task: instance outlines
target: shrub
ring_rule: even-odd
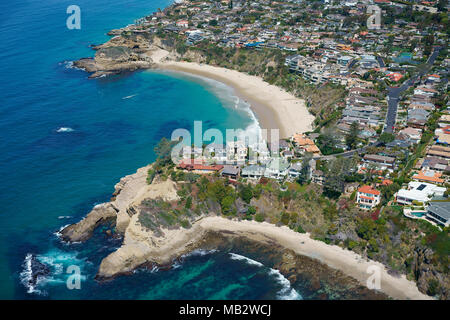
[[[152,183],[154,178],[156,174],[156,173],[153,169],[149,169],[147,175],[147,184],[151,184]]]
[[[265,220],[265,218],[263,214],[259,213],[255,215],[255,221],[260,222],[266,221]]]

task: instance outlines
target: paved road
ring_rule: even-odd
[[[385,125],[384,132],[392,133],[396,122],[398,105],[400,94],[411,86],[431,68],[435,60],[438,55],[440,48],[436,47],[433,52],[430,56],[427,61],[427,68],[414,77],[409,79],[405,82],[399,87],[390,87],[388,90],[388,97],[387,95],[388,103],[388,108]]]
[[[430,69],[434,62],[439,52],[440,47],[435,47],[432,54],[430,56],[427,61],[428,67],[421,72],[416,76],[414,78],[410,78],[399,87],[390,87],[388,90],[388,111],[386,117],[386,122],[384,132],[392,133],[395,125],[397,115],[397,111],[399,98],[401,93],[409,88],[417,80],[425,74]],[[332,159],[337,156],[341,156],[345,158],[351,158],[355,153],[359,153],[364,151],[368,147],[374,146],[378,146],[382,143],[378,142],[373,143],[373,144],[357,149],[344,152],[343,153],[325,156],[321,156],[315,159],[328,160]],[[377,57],[381,67],[385,66],[383,59],[381,57]]]
[[[384,61],[381,57],[377,56],[376,58],[379,63],[380,67],[383,68],[385,67],[385,65]]]
[[[321,156],[314,159],[329,160],[330,160],[338,156],[346,158],[352,158],[355,153],[359,153],[358,154],[363,152],[369,147],[376,147],[382,144],[379,142],[378,141],[376,142],[371,144],[360,148],[348,151],[342,153],[324,156]]]

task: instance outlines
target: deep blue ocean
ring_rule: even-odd
[[[1,76],[0,97],[0,299],[245,299],[299,297],[282,276],[270,269],[242,257],[223,252],[191,255],[168,271],[138,270],[134,275],[121,277],[106,283],[98,283],[94,278],[101,259],[114,250],[119,243],[100,234],[83,244],[64,245],[54,234],[63,226],[80,220],[95,204],[107,201],[119,179],[154,160],[153,147],[163,137],[169,137],[175,128],[191,129],[195,120],[202,120],[204,128],[256,128],[255,121],[248,109],[233,96],[232,89],[214,82],[166,72],[146,71],[89,81],[86,73],[71,67],[71,60],[94,55],[88,45],[101,43],[109,39],[105,32],[132,23],[137,19],[169,4],[169,0],[79,0],[75,1],[57,0],[0,1],[0,56]],[[26,258],[28,254],[36,254],[39,260],[51,266],[52,274],[31,290],[21,282],[27,277]],[[81,7],[81,30],[66,29],[67,7],[73,3]],[[66,286],[68,265],[79,265],[83,277],[80,290],[69,290]]]

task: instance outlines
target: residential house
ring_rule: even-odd
[[[433,156],[444,159],[450,159],[450,147],[437,145],[432,145],[427,151],[427,155],[432,156]]]
[[[413,128],[409,127],[405,128],[398,132],[408,137],[409,139],[415,143],[418,143],[421,139],[422,133],[420,129]]]
[[[381,197],[381,192],[367,185],[364,185],[357,190],[357,203],[360,208],[365,210],[369,210],[374,208],[375,207],[380,203]]]
[[[240,164],[246,163],[245,162],[247,155],[247,148],[243,141],[228,141],[226,145],[226,150],[228,163],[232,162],[236,162]]]
[[[426,218],[432,221],[445,227],[449,227],[450,217],[450,201],[446,201],[448,202],[431,202],[427,209],[427,211]]]
[[[422,203],[429,201],[433,196],[442,196],[446,190],[446,188],[437,186],[433,184],[415,181],[411,181],[408,185],[407,189],[401,189],[397,192],[396,197],[396,202],[400,204],[411,205],[415,201]]]
[[[250,165],[243,168],[241,172],[241,176],[246,178],[255,179],[259,179],[262,177],[263,177],[265,170],[265,166],[255,165],[257,164],[253,165]]]
[[[449,160],[439,158],[435,157],[426,157],[420,164],[421,165],[417,169],[432,170],[442,172],[450,172]]]
[[[313,169],[311,173],[311,182],[316,184],[323,185],[325,180],[325,176],[323,172],[321,170],[317,170]]]
[[[228,177],[228,178],[233,180],[237,180],[238,177],[240,172],[240,167],[236,166],[229,165],[225,165],[222,170],[221,175],[224,177]]]
[[[394,169],[395,163],[395,158],[373,154],[366,154],[363,159],[363,161],[370,164],[370,163],[375,165],[381,169],[389,168],[390,169]]]
[[[288,173],[289,177],[294,179],[298,177],[299,177],[300,174],[302,169],[302,164],[298,162],[294,163],[292,163],[289,168]]]
[[[206,165],[203,163],[196,163],[198,162],[191,159],[187,159],[182,161],[176,167],[182,170],[193,171],[199,173],[212,173],[219,172],[225,167],[222,165]]]
[[[264,176],[269,178],[280,179],[286,177],[288,173],[289,164],[285,159],[281,158],[273,158],[270,162],[266,167],[264,174]]]
[[[412,179],[418,181],[431,183],[441,185],[445,182],[445,180],[441,178],[443,172],[439,172],[431,170],[422,170],[417,174],[413,176],[412,175]]]

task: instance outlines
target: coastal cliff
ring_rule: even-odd
[[[146,33],[137,33],[122,31],[116,31],[118,34],[105,43],[93,47],[96,52],[94,58],[83,58],[74,62],[74,66],[91,73],[90,78],[95,78],[130,71],[135,71],[139,69],[147,69],[156,67],[157,63],[160,63],[162,58],[175,60],[179,58],[173,47],[173,43],[167,41],[163,41],[159,38],[153,35]],[[161,50],[167,54],[160,57]]]
[[[196,249],[207,249],[232,250],[258,248],[266,253],[256,257],[280,271],[291,283],[310,288],[312,298],[332,298],[331,288],[339,288],[341,298],[357,298],[384,299],[388,296],[401,299],[425,299],[430,298],[418,291],[415,283],[404,278],[392,276],[383,265],[377,262],[365,259],[353,252],[312,239],[309,234],[296,232],[285,226],[281,227],[271,223],[244,220],[239,217],[221,217],[225,202],[213,197],[212,193],[224,196],[231,191],[232,186],[224,186],[222,178],[211,176],[201,176],[176,170],[169,173],[157,168],[153,164],[140,169],[134,174],[124,177],[116,184],[114,193],[110,202],[98,205],[80,222],[65,228],[61,231],[62,238],[69,241],[84,241],[90,237],[96,227],[103,223],[115,224],[117,232],[123,234],[123,241],[121,246],[102,260],[96,278],[100,280],[110,279],[117,276],[129,274],[137,268],[170,267],[173,262]],[[382,293],[370,290],[366,286],[368,266],[379,265],[381,272]],[[237,198],[230,209],[234,211],[235,206],[246,206]],[[158,172],[150,182],[148,178],[154,170]],[[276,210],[277,203],[272,200],[272,210]],[[248,243],[245,248],[238,243]]]
[[[62,240],[73,242],[84,241],[91,237],[95,228],[104,223],[112,223],[118,233],[124,234],[130,222],[131,217],[137,212],[137,207],[143,199],[153,199],[158,198],[169,201],[177,199],[176,191],[173,182],[169,181],[155,181],[155,184],[147,185],[147,173],[151,165],[138,169],[136,173],[123,177],[115,186],[115,190],[110,202],[100,204],[95,206],[89,214],[83,219],[77,223],[66,227],[60,231]]]

